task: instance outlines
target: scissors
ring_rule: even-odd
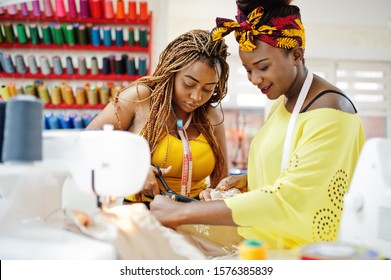
[[[178,194],[175,192],[168,186],[163,177],[161,170],[155,163],[150,164],[156,168],[158,172],[156,176],[159,180],[164,188],[166,192],[165,194],[161,189],[161,195],[163,195],[170,198],[175,201],[182,202],[192,202],[199,201],[198,199],[189,197],[182,195]]]

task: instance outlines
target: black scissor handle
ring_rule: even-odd
[[[161,170],[156,164],[152,163],[150,164],[156,168],[158,172],[156,177],[157,177],[166,191],[166,193],[165,193],[161,191],[161,194],[170,198],[173,200],[180,202],[191,202],[200,201],[197,199],[193,198],[182,195],[176,193],[168,186],[163,177]]]

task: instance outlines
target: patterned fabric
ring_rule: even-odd
[[[254,41],[255,38],[275,47],[286,49],[291,49],[297,46],[305,48],[305,32],[299,14],[273,18],[267,24],[259,25],[260,22],[264,14],[264,7],[259,7],[255,9],[246,17],[244,13],[239,9],[236,18],[237,22],[233,20],[224,18],[216,18],[216,26],[211,33],[214,41],[219,40],[233,31],[235,32],[235,37],[242,51],[250,52],[256,48]]]

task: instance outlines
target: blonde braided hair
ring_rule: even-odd
[[[151,155],[155,150],[160,139],[170,133],[167,125],[171,112],[171,106],[174,90],[175,74],[193,63],[197,61],[206,61],[217,70],[217,66],[221,66],[221,73],[219,73],[219,80],[215,90],[208,102],[196,109],[193,118],[194,124],[199,131],[204,135],[212,149],[216,162],[215,167],[210,177],[212,185],[217,184],[225,175],[227,167],[223,152],[214,133],[213,127],[222,123],[211,124],[207,114],[209,107],[220,107],[223,118],[221,122],[225,119],[221,106],[221,102],[227,92],[227,84],[229,73],[229,67],[226,59],[228,55],[227,46],[223,40],[217,41],[213,41],[208,30],[193,30],[181,35],[168,44],[159,57],[159,61],[152,76],[145,76],[130,84],[129,87],[141,85],[148,87],[151,91],[150,100],[150,110],[148,119],[141,133],[150,145]],[[114,98],[114,104],[118,104],[119,92]],[[118,112],[116,112],[117,120],[119,122]],[[121,130],[121,123],[118,124]]]

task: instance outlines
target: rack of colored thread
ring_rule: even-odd
[[[65,68],[61,57],[57,56],[53,56],[50,64],[49,59],[46,55],[39,56],[39,67],[35,55],[28,55],[28,65],[23,55],[15,55],[14,60],[10,54],[0,52],[0,71],[3,77],[15,78],[20,77],[26,78],[65,79],[78,79],[122,80],[124,81],[135,80],[147,74],[147,58],[143,56],[137,58],[137,66],[135,57],[126,54],[118,55],[113,54],[102,58],[102,68],[100,69],[98,65],[97,57],[91,57],[91,67],[87,68],[86,58],[83,56],[77,56],[77,67],[74,66],[73,58],[68,55],[65,59]]]
[[[147,1],[136,1],[132,0],[126,1],[122,0],[54,0],[54,6],[52,0],[43,0],[42,2],[38,0],[33,0],[19,5],[13,4],[0,8],[0,18],[7,20],[22,20],[37,21],[60,20],[63,22],[74,22],[76,18],[80,22],[112,23],[115,18],[115,24],[147,24],[150,18],[150,14]],[[67,1],[67,5],[64,3]]]
[[[7,84],[0,84],[0,100],[7,101],[20,95],[31,95],[40,99],[44,105],[46,109],[103,109],[105,105],[109,103],[111,97],[124,87],[128,86],[129,83],[116,84],[112,82],[107,83],[99,82],[94,85],[87,83],[83,86],[79,86],[73,87],[65,82],[51,86],[49,86],[41,80],[35,80],[33,84],[29,84],[22,86],[14,82],[10,82]]]
[[[113,28],[108,26],[102,27],[90,23],[84,24],[76,23],[70,24],[48,23],[44,23],[39,26],[34,23],[29,23],[27,27],[25,23],[17,23],[16,26],[11,22],[7,21],[0,25],[0,46],[6,48],[26,48],[61,49],[65,46],[69,46],[76,50],[80,49],[87,50],[92,50],[101,46],[107,48],[107,50],[120,50],[144,52],[148,52],[149,41],[147,28],[142,26],[137,28],[132,26],[125,28],[118,26],[114,28],[114,37],[113,34]],[[135,33],[137,33],[138,41]],[[27,30],[30,35],[27,35]]]
[[[48,112],[44,114],[44,130],[63,129],[85,129],[88,125],[96,115],[96,114],[87,113],[79,114],[75,112],[68,113],[64,114],[65,113],[56,114],[52,112]]]

